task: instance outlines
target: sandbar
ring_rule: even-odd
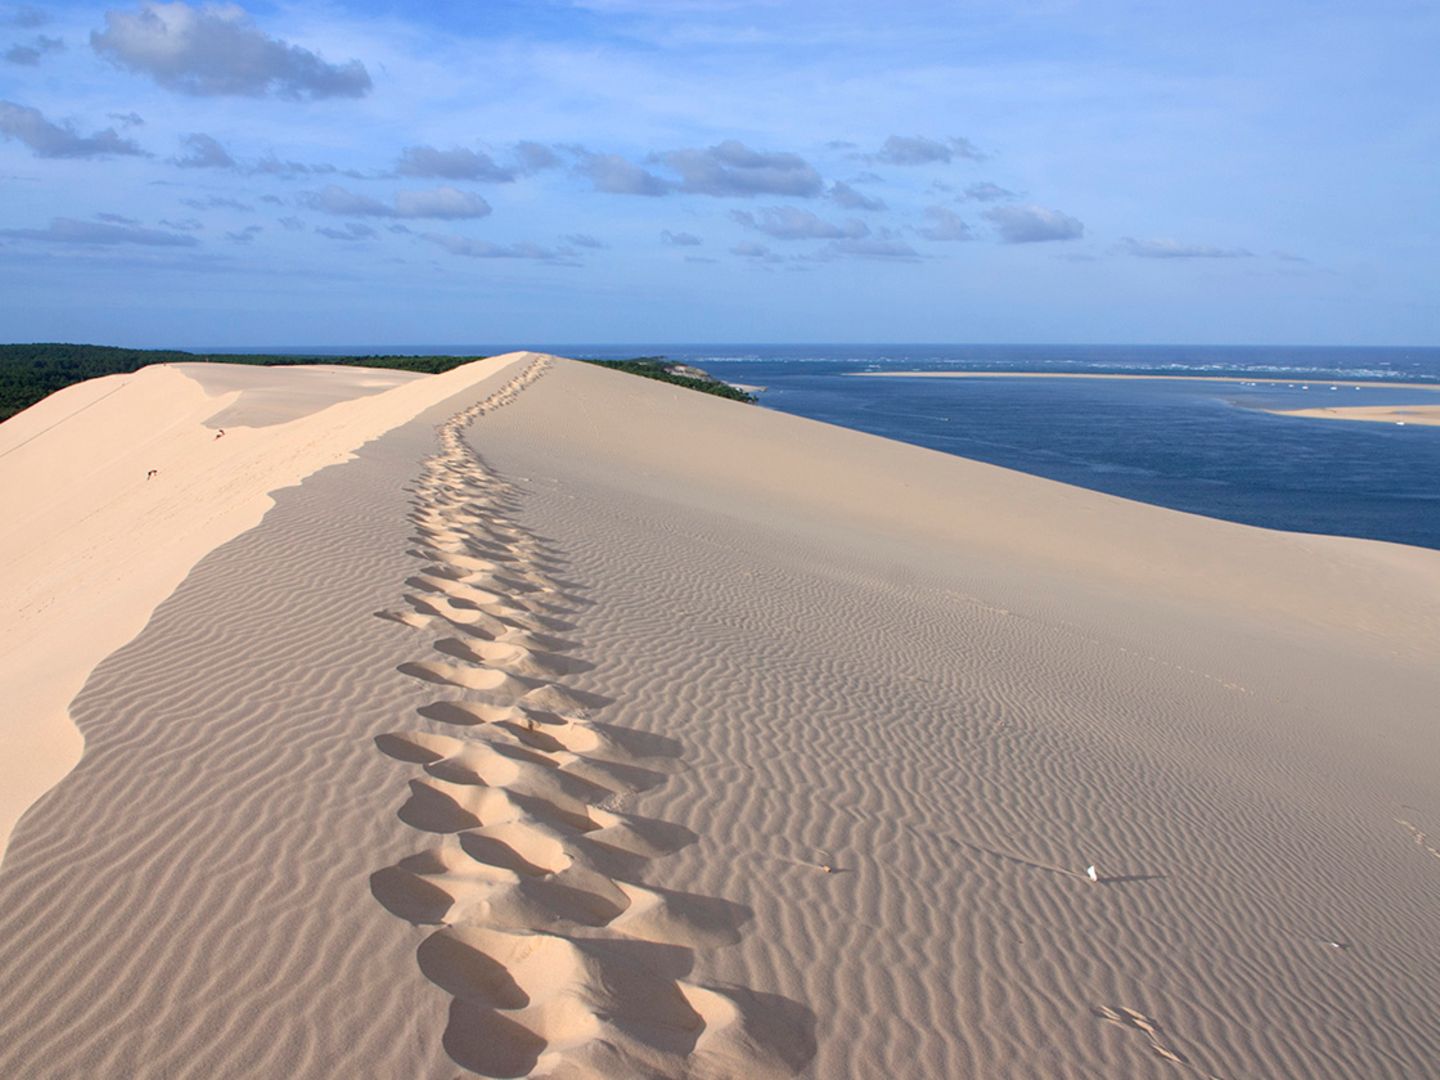
[[[1284,410],[1265,410],[1275,415],[1319,419],[1387,423],[1398,425],[1440,426],[1440,405],[1372,405]]]

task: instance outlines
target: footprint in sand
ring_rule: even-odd
[[[1159,1057],[1175,1064],[1187,1071],[1210,1080],[1220,1080],[1220,1078],[1196,1068],[1190,1061],[1170,1044],[1157,1021],[1137,1010],[1123,1006],[1114,1008],[1102,1006],[1094,1010],[1095,1014],[1107,1023],[1139,1032],[1146,1038],[1152,1051]]]
[[[630,752],[622,730],[591,723],[588,713],[609,703],[557,681],[591,665],[561,654],[579,644],[552,636],[575,628],[559,616],[589,605],[573,582],[558,583],[547,573],[564,555],[510,517],[519,494],[486,468],[461,434],[471,421],[512,401],[545,370],[539,361],[501,390],[454,417],[440,428],[440,452],[426,461],[415,491],[413,555],[427,565],[408,579],[407,608],[376,614],[414,629],[453,628],[424,658],[399,665],[400,674],[459,692],[459,698],[426,704],[418,714],[454,732],[416,731],[379,734],[375,746],[389,757],[422,768],[398,814],[405,823],[436,838],[434,846],[373,873],[371,891],[386,909],[413,924],[438,926],[416,952],[421,971],[453,997],[443,1043],[454,1062],[484,1076],[518,1076],[562,1070],[587,1075],[792,1076],[814,1055],[799,1005],[746,990],[700,986],[686,981],[696,949],[733,944],[751,913],[725,900],[659,889],[634,882],[648,862],[697,840],[687,829],[607,809],[666,778],[653,761]]]

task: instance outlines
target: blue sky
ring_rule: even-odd
[[[895,2],[740,0],[583,0],[417,3],[0,4],[0,338],[187,346],[782,341],[1440,344],[1440,93],[1440,7],[1394,3]]]

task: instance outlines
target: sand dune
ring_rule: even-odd
[[[0,425],[0,483],[10,503],[0,531],[0,560],[7,568],[0,592],[0,693],[9,704],[0,737],[15,752],[0,758],[0,853],[19,814],[74,764],[82,746],[64,711],[90,671],[109,653],[139,632],[152,611],[204,554],[257,523],[271,503],[269,494],[349,456],[354,449],[458,391],[504,370],[518,358],[501,357],[430,379],[406,373],[336,367],[248,367],[224,364],[160,365],[67,387]]]
[[[97,666],[69,710],[86,738],[84,758],[23,818],[0,872],[0,1074],[31,1076],[533,1076],[1424,1077],[1440,1058],[1435,767],[1440,554],[1392,545],[1274,533],[1148,507],[574,363],[526,354],[462,376],[418,380],[261,429],[277,433],[342,410],[374,409],[349,461],[278,492],[264,520],[194,560],[137,635]],[[157,374],[153,408],[185,406],[183,431],[204,420],[193,380]],[[126,598],[102,591],[67,618],[102,618]],[[95,461],[96,442],[70,427],[72,454]]]

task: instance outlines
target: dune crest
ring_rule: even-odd
[[[399,816],[413,828],[445,837],[441,844],[374,872],[371,891],[388,910],[414,924],[440,926],[417,949],[421,971],[453,997],[443,1045],[456,1063],[484,1077],[573,1074],[622,1078],[640,1075],[781,1077],[793,1075],[811,1056],[803,1022],[786,1031],[773,1003],[762,1009],[751,992],[686,982],[694,950],[734,943],[750,912],[724,900],[647,887],[635,880],[648,861],[690,843],[690,833],[619,811],[626,797],[664,780],[652,761],[632,756],[588,722],[592,712],[611,703],[579,698],[559,680],[579,666],[532,632],[527,616],[577,617],[586,602],[579,584],[562,580],[564,552],[514,519],[522,493],[490,469],[463,437],[470,423],[510,403],[547,370],[539,358],[500,390],[455,415],[439,430],[440,451],[427,461],[415,489],[414,523],[425,568],[405,584],[448,599],[444,609],[417,597],[406,611],[377,614],[419,629],[460,634],[435,641],[432,651],[452,660],[427,659],[401,665],[400,672],[429,683],[471,692],[468,698],[438,700],[416,711],[457,733],[395,732],[376,738],[381,752],[424,768]]]
[[[140,631],[154,609],[205,554],[257,524],[272,504],[270,494],[351,457],[357,448],[459,392],[519,363],[524,353],[477,361],[439,376],[412,378],[394,373],[325,368],[241,368],[220,364],[159,365],[69,386],[0,425],[0,486],[7,494],[7,512],[0,530],[0,612],[0,697],[7,702],[0,738],[13,752],[0,756],[0,856],[18,816],[78,761],[83,743],[65,711],[94,666]]]
[[[1440,698],[1440,553],[1390,544],[1276,533],[1149,507],[556,358],[523,357],[277,496],[261,523],[202,558],[134,638],[97,666],[70,708],[87,741],[82,761],[19,823],[0,875],[0,1074],[23,1076],[665,1076],[920,1076],[1429,1077],[1440,1054],[1440,933],[1435,701]]]

